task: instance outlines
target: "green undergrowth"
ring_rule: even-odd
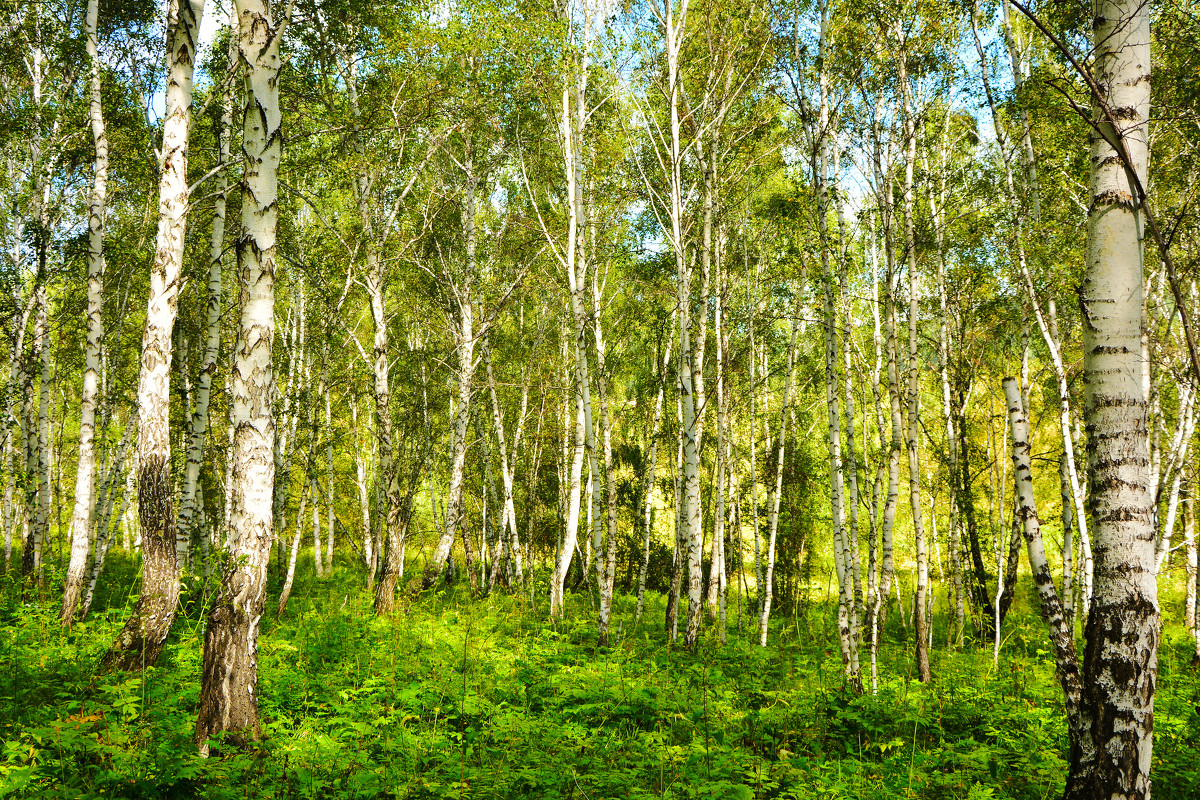
[[[999,670],[992,668],[990,647],[954,653],[935,647],[933,686],[914,681],[906,633],[893,619],[879,657],[879,693],[857,696],[843,687],[838,650],[823,609],[812,609],[802,619],[780,618],[765,650],[734,630],[723,647],[709,631],[695,654],[669,647],[661,630],[662,598],[654,598],[641,624],[632,622],[633,598],[618,597],[619,634],[613,646],[599,650],[587,594],[574,596],[564,624],[549,624],[545,601],[499,596],[472,600],[458,587],[425,597],[387,621],[373,617],[367,596],[349,570],[323,582],[302,571],[286,617],[263,620],[259,662],[264,739],[257,748],[201,760],[192,741],[199,686],[202,604],[188,602],[160,663],[142,673],[93,677],[93,666],[124,620],[131,565],[117,563],[110,596],[89,620],[64,633],[55,621],[55,603],[24,600],[11,584],[4,589],[0,623],[0,796],[28,798],[732,798],[1043,798],[1060,796],[1066,767],[1063,710],[1039,623],[1025,608],[1009,626]],[[1200,797],[1200,687],[1182,631],[1168,630],[1162,652],[1156,731],[1155,798]]]

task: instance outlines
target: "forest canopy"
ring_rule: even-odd
[[[1200,159],[1200,11],[1191,0],[382,0],[167,0],[5,0],[0,18],[0,280],[4,571],[0,577],[0,795],[19,797],[223,797],[239,788],[275,797],[983,797],[1150,798],[1200,794],[1195,429],[1199,369],[1195,192]]]

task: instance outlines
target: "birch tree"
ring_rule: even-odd
[[[188,447],[180,507],[179,525],[181,537],[190,541],[197,516],[197,487],[209,425],[209,412],[213,379],[220,346],[223,260],[225,241],[226,202],[228,191],[228,165],[231,160],[231,146],[233,115],[233,81],[231,75],[221,91],[221,110],[217,124],[218,162],[215,176],[213,217],[210,230],[208,256],[207,293],[205,309],[204,346],[195,393],[195,405],[188,421]],[[237,37],[231,34],[226,61],[231,73],[237,66]],[[235,18],[230,20],[230,27],[234,29],[238,22]]]
[[[205,634],[196,738],[201,755],[208,755],[210,738],[224,731],[235,745],[261,736],[258,712],[257,640],[265,603],[266,571],[273,534],[272,492],[274,480],[272,390],[273,385],[274,291],[278,213],[278,173],[282,144],[278,78],[282,67],[280,48],[290,9],[266,0],[237,0],[239,62],[244,72],[242,234],[238,242],[239,304],[241,308],[231,376],[232,496],[227,555],[220,591],[209,616]]]
[[[108,142],[102,106],[101,75],[97,32],[99,0],[89,0],[85,15],[85,35],[89,66],[89,121],[94,149],[92,186],[88,204],[88,272],[87,333],[81,406],[77,472],[75,486],[75,500],[71,523],[71,555],[65,580],[64,595],[60,618],[64,624],[70,624],[77,609],[89,552],[92,517],[94,510],[96,460],[95,443],[95,420],[99,389],[100,353],[104,331],[103,320],[104,234],[108,176]]]
[[[1092,81],[1095,127],[1091,135],[1091,175],[1085,277],[1080,293],[1084,335],[1085,422],[1092,434],[1088,437],[1089,507],[1096,526],[1093,534],[1094,586],[1087,624],[1083,671],[1082,734],[1080,747],[1071,752],[1066,798],[1149,796],[1155,685],[1160,624],[1154,563],[1155,526],[1148,472],[1147,398],[1142,385],[1141,333],[1143,326],[1142,218],[1148,174],[1148,119],[1150,111],[1150,5],[1140,0],[1094,0],[1094,69]]]
[[[173,622],[179,596],[179,567],[176,552],[176,524],[171,484],[169,412],[173,330],[176,318],[189,203],[187,175],[187,150],[192,108],[192,83],[203,0],[170,0],[167,19],[167,58],[168,74],[160,167],[157,244],[151,270],[150,291],[143,340],[138,396],[138,512],[142,541],[142,584],[140,596],[128,620],[101,664],[104,669],[138,670],[157,661]]]

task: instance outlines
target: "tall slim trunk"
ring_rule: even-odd
[[[215,176],[213,218],[209,240],[208,292],[206,310],[205,344],[195,394],[195,406],[189,422],[187,459],[185,468],[178,526],[180,540],[190,542],[197,515],[197,489],[209,422],[209,409],[213,377],[220,345],[222,289],[222,257],[224,252],[226,207],[228,188],[228,164],[231,158],[233,103],[232,81],[228,81],[222,95],[222,108],[217,130],[219,167]],[[236,37],[231,35],[227,57],[228,70],[236,70]],[[237,24],[236,19],[230,19],[231,28]]]
[[[638,574],[637,602],[635,619],[640,619],[644,610],[644,601],[650,553],[651,534],[653,527],[653,494],[656,483],[655,476],[658,448],[662,434],[662,410],[666,380],[671,358],[671,343],[668,332],[668,340],[663,348],[662,362],[660,371],[652,426],[650,432],[650,448],[645,470],[643,484],[643,512],[642,516],[643,534],[643,549],[641,563]]]
[[[838,636],[846,676],[852,685],[860,685],[856,635],[853,622],[856,616],[853,593],[853,578],[845,520],[844,479],[841,444],[841,423],[838,374],[839,350],[834,278],[828,225],[829,201],[830,139],[826,76],[823,70],[820,76],[821,97],[818,128],[813,134],[814,141],[811,162],[817,201],[816,205],[822,272],[824,331],[824,354],[827,422],[833,549],[834,564],[839,587],[837,618]],[[824,53],[826,42],[826,11],[822,5],[820,53]]]
[[[22,495],[16,524],[21,542],[21,574],[23,579],[30,580],[34,574],[36,527],[34,520],[37,498],[36,468],[38,459],[33,374],[30,363],[23,363],[19,375],[19,384],[21,397],[19,418],[20,476],[18,483]],[[26,354],[22,352],[19,360],[25,362]]]
[[[24,462],[26,422],[24,409],[29,400],[30,387],[26,385],[25,342],[30,320],[36,301],[36,292],[30,292],[28,299],[22,302],[20,287],[14,287],[12,299],[13,307],[9,377],[6,397],[7,415],[4,442],[4,464],[7,477],[4,492],[4,540],[5,554],[4,567],[6,571],[11,567],[13,539],[19,525],[23,526],[27,508],[22,497],[17,495],[22,482],[17,480],[18,473],[25,474]],[[18,273],[21,263],[21,246],[24,227],[19,216],[13,220],[10,258],[13,271]],[[11,157],[9,163],[9,180],[15,180]]]
[[[568,358],[573,357],[575,406],[565,529],[550,587],[550,607],[552,616],[561,617],[563,612],[564,586],[577,543],[581,508],[582,476],[585,453],[590,457],[594,473],[596,465],[592,430],[590,385],[586,352],[586,322],[585,292],[587,265],[583,232],[585,228],[583,145],[587,118],[586,93],[588,78],[588,52],[591,42],[592,19],[585,9],[583,45],[580,58],[569,81],[563,85],[560,129],[563,145],[563,163],[566,180],[567,222],[567,241],[561,256],[567,275],[573,324],[573,340],[568,349]]]
[[[373,540],[371,534],[371,521],[369,497],[368,462],[371,450],[364,441],[359,423],[358,403],[353,393],[349,397],[350,410],[356,445],[354,449],[360,522],[363,540],[363,556],[368,578],[368,590],[373,592],[376,564],[376,555],[373,548]]]
[[[130,419],[127,423],[121,440],[101,488],[101,497],[94,516],[96,532],[94,553],[87,585],[78,609],[78,618],[83,619],[89,613],[95,590],[113,536],[123,514],[125,505],[128,501],[128,493],[122,493],[120,508],[110,530],[109,526],[112,515],[116,481],[123,477],[124,465],[134,442],[132,435],[136,428],[134,420]]]
[[[597,397],[599,404],[599,427],[602,440],[603,472],[605,484],[605,518],[607,525],[603,550],[597,550],[597,570],[599,602],[598,636],[600,646],[606,646],[612,610],[616,560],[617,520],[617,502],[616,479],[612,448],[612,424],[609,412],[606,358],[607,350],[603,324],[603,301],[598,271],[594,269],[592,277],[593,318],[594,340],[596,353]]]
[[[286,609],[293,585],[297,561],[305,522],[304,520],[308,496],[302,487],[300,500],[295,520],[293,537],[289,551],[288,563],[284,582],[276,608],[276,618],[282,617]]]
[[[757,357],[755,341],[755,316],[758,310],[757,305],[748,303],[750,307],[749,328],[750,365],[749,370],[750,394],[750,487],[755,569],[755,591],[760,615],[764,596],[763,566],[761,555],[761,535],[757,497],[758,477],[756,455],[756,440],[758,435],[756,393],[756,379],[755,370]],[[747,293],[749,302],[750,286],[749,271],[747,269]]]
[[[692,346],[691,283],[691,266],[685,252],[684,229],[684,192],[682,180],[683,161],[680,107],[682,86],[679,68],[679,52],[688,9],[688,0],[682,0],[677,14],[672,0],[665,0],[661,18],[666,40],[666,56],[668,68],[669,124],[669,231],[676,267],[676,298],[679,328],[679,354],[678,367],[681,405],[682,461],[680,503],[681,543],[687,550],[678,554],[687,571],[688,609],[685,645],[693,648],[698,641],[701,618],[703,529],[701,523],[699,472],[699,431],[697,401],[696,375],[697,355]],[[701,308],[701,314],[707,314],[707,308]]]
[[[1075,448],[1070,431],[1070,395],[1065,363],[1062,357],[1054,298],[1050,298],[1045,313],[1036,291],[1026,251],[1026,228],[1030,218],[1036,224],[1040,218],[1040,202],[1037,184],[1036,166],[1027,111],[1020,109],[1022,129],[1021,157],[1024,162],[1026,185],[1019,189],[1015,179],[1008,139],[999,117],[990,81],[987,57],[979,38],[976,19],[974,14],[972,18],[973,31],[982,69],[982,80],[1002,158],[1009,206],[1015,221],[1015,243],[1018,266],[1027,297],[1048,350],[1056,381],[1060,428],[1063,440],[1066,475],[1074,505],[1074,520],[1078,525],[1081,542],[1089,553],[1090,546],[1084,502],[1084,492],[1076,464]],[[1024,80],[1024,75],[1005,3],[1002,18],[1012,72],[1018,90]],[[1091,573],[1089,558],[1085,563],[1084,588],[1085,598],[1091,598]],[[1073,613],[1073,603],[1067,601],[1068,617]],[[1074,531],[1064,531],[1064,537],[1070,536]]]
[[[846,544],[849,554],[849,567],[853,588],[854,603],[851,622],[854,633],[856,658],[862,634],[861,629],[865,609],[860,542],[858,464],[855,441],[854,373],[852,360],[854,320],[852,295],[849,289],[849,266],[847,233],[840,185],[840,169],[835,161],[833,179],[839,232],[838,255],[839,292],[845,329],[845,342],[842,346],[846,443],[843,453],[843,466],[846,478],[847,495],[846,500],[847,515]],[[835,143],[835,153],[840,161],[840,144]],[[858,681],[861,690],[861,663]]]
[[[872,127],[873,163],[877,191],[880,196],[881,225],[885,259],[884,281],[883,332],[876,319],[877,361],[886,358],[886,376],[890,415],[890,436],[886,435],[882,417],[879,421],[881,449],[887,452],[887,487],[880,531],[880,580],[875,609],[872,613],[871,647],[872,655],[872,690],[877,687],[876,664],[880,628],[894,579],[894,558],[893,535],[899,488],[899,464],[903,423],[896,335],[896,309],[895,288],[896,276],[895,239],[895,214],[891,163],[886,164],[881,129],[884,110],[881,100],[875,106]]]
[[[876,426],[879,438],[879,459],[872,485],[869,536],[868,601],[867,618],[871,667],[871,690],[873,694],[878,692],[878,651],[880,618],[891,582],[891,528],[886,519],[880,520],[879,512],[885,474],[890,472],[891,452],[887,426],[885,420],[881,382],[884,354],[879,289],[879,268],[874,216],[870,216],[870,266],[872,293],[871,304],[873,328],[872,337],[874,355],[871,372],[871,384]],[[878,148],[876,148],[876,178],[881,180],[882,172],[878,162]],[[876,115],[877,121],[881,109],[877,104]],[[888,508],[885,500],[884,512]]]
[[[1187,459],[1194,428],[1195,414],[1195,393],[1189,385],[1183,392],[1183,406],[1173,445],[1171,465],[1163,474],[1172,476],[1167,502],[1167,516],[1158,535],[1154,565],[1156,574],[1161,572],[1172,549],[1171,544],[1179,506],[1183,476],[1183,464]]]
[[[723,609],[725,577],[725,515],[730,463],[728,450],[729,440],[727,429],[728,404],[725,388],[725,355],[727,347],[724,298],[726,294],[722,266],[718,259],[714,315],[717,420],[716,424],[717,444],[715,492],[716,508],[713,515],[713,535],[710,547],[710,571],[707,589],[706,604],[709,609],[710,618],[717,619]]]
[[[466,255],[466,286],[455,289],[458,317],[455,333],[455,346],[457,361],[451,470],[448,490],[446,524],[433,559],[426,567],[423,584],[427,588],[433,584],[438,574],[449,558],[455,536],[461,534],[464,550],[464,562],[472,592],[478,589],[472,541],[462,522],[465,510],[463,498],[468,425],[471,415],[476,335],[472,292],[476,271],[476,177],[473,159],[473,143],[468,141],[465,161],[466,179],[462,217]]]
[[[793,318],[787,354],[787,364],[781,402],[779,437],[774,484],[771,493],[771,508],[769,514],[769,534],[763,584],[760,590],[762,594],[762,605],[759,622],[759,645],[766,647],[769,619],[773,595],[773,581],[777,532],[787,437],[787,429],[790,393],[796,352],[796,344],[799,325],[799,315],[798,310]]]
[[[386,502],[384,535],[380,544],[381,558],[378,581],[375,585],[374,610],[378,615],[389,615],[394,607],[396,582],[399,574],[399,553],[402,542],[400,498],[395,452],[394,427],[390,403],[389,336],[387,321],[384,264],[374,246],[374,236],[370,229],[370,211],[364,198],[360,208],[364,221],[364,240],[367,244],[367,274],[365,283],[371,305],[374,330],[372,356],[372,385],[375,404],[375,430],[379,456],[377,478]],[[360,190],[360,197],[366,190]]]
[[[322,365],[322,380],[325,408],[326,466],[326,575],[332,575],[335,544],[335,490],[334,443],[331,394],[328,373],[329,352],[327,344]]]
[[[671,641],[676,642],[678,635],[678,613],[686,547],[683,518],[684,506],[682,491],[683,457],[683,428],[682,397],[679,391],[679,370],[677,362],[674,371],[676,390],[676,442],[675,467],[672,478],[674,520],[672,554],[672,566],[664,624]]]
[[[1065,798],[1149,796],[1154,702],[1160,622],[1154,566],[1154,499],[1148,482],[1149,442],[1145,393],[1141,385],[1143,312],[1142,219],[1138,189],[1131,177],[1144,187],[1147,181],[1150,98],[1150,6],[1140,0],[1094,0],[1095,73],[1100,98],[1112,114],[1096,113],[1100,132],[1091,134],[1091,179],[1085,277],[1080,292],[1084,337],[1085,418],[1088,429],[1089,505],[1095,525],[1093,540],[1094,586],[1086,633],[1081,712],[1083,731],[1081,746],[1072,750]],[[1111,141],[1112,136],[1130,160],[1128,173]]]
[[[59,619],[68,626],[75,614],[83,584],[90,544],[91,523],[94,510],[96,458],[95,447],[95,416],[99,391],[100,350],[104,332],[102,315],[104,263],[103,245],[108,173],[108,143],[103,113],[97,36],[98,0],[89,0],[85,18],[86,47],[89,59],[90,84],[89,117],[94,147],[93,179],[88,214],[87,326],[75,497],[71,526],[71,554],[65,581],[63,602]]]
[[[932,680],[928,649],[928,558],[922,516],[919,455],[920,429],[919,409],[920,403],[920,375],[918,331],[919,303],[915,224],[914,170],[916,155],[915,111],[907,74],[906,54],[899,57],[906,148],[903,202],[909,302],[908,325],[909,374],[908,379],[908,438],[907,443],[911,507],[917,571],[915,605],[915,640],[916,658],[920,680],[927,683]]]
[[[143,557],[141,593],[129,619],[100,665],[102,669],[138,670],[157,661],[171,627],[179,596],[179,568],[176,550],[176,524],[171,487],[169,410],[173,331],[176,318],[189,202],[187,175],[187,148],[191,116],[193,71],[204,0],[170,0],[167,23],[167,58],[168,68],[159,189],[158,230],[156,249],[150,276],[150,291],[143,339],[138,397],[138,512]]]
[[[519,584],[523,583],[522,564],[514,501],[514,476],[518,448],[523,428],[529,393],[528,381],[523,377],[521,406],[518,415],[517,427],[510,451],[498,396],[490,349],[485,339],[482,352],[493,415],[493,425],[497,439],[501,474],[504,492],[503,508],[496,553],[508,552],[512,561],[515,581]],[[496,573],[493,569],[493,576],[488,586],[495,585]]]
[[[40,280],[37,288],[38,302],[33,344],[39,370],[38,399],[33,429],[36,446],[31,462],[35,465],[34,484],[36,492],[35,522],[31,530],[31,541],[34,558],[33,570],[39,587],[44,585],[43,562],[47,555],[46,550],[49,544],[51,487],[50,482],[50,389],[51,375],[47,289],[45,280]],[[46,275],[45,268],[39,268],[39,274]]]
[[[239,305],[241,309],[230,384],[233,443],[233,498],[229,531],[228,558],[221,587],[206,626],[196,736],[201,754],[208,754],[210,738],[224,731],[233,745],[261,736],[257,704],[257,639],[265,602],[266,570],[273,534],[272,492],[274,479],[272,394],[278,178],[282,144],[279,96],[280,46],[288,19],[276,16],[281,9],[266,0],[235,0],[239,21],[239,54],[246,80],[243,132],[244,175],[241,208],[242,233],[238,243]]]
[[[1056,673],[1065,696],[1071,752],[1079,749],[1082,733],[1080,726],[1080,707],[1083,689],[1081,682],[1072,624],[1057,593],[1045,550],[1035,503],[1031,467],[1029,427],[1021,392],[1016,379],[1010,377],[1003,379],[1013,444],[1012,457],[1017,498],[1016,512],[1023,531],[1030,565],[1039,596],[1041,613],[1047,625],[1056,660]]]
[[[461,524],[464,511],[463,491],[465,482],[465,464],[468,428],[471,412],[470,404],[474,354],[473,307],[464,301],[460,305],[455,347],[457,356],[456,387],[453,414],[451,465],[446,508],[446,523],[432,560],[425,567],[424,586],[431,587],[449,559],[455,537],[462,533],[464,545],[469,554],[471,547],[470,540]],[[468,560],[467,569],[473,589],[475,581],[472,565]]]
[[[1186,594],[1185,605],[1185,627],[1190,631],[1194,631],[1196,622],[1197,600],[1196,582],[1197,578],[1197,549],[1193,501],[1190,490],[1183,500],[1185,550],[1186,554],[1185,571]]]
[[[49,507],[48,418],[50,366],[49,362],[47,302],[48,260],[50,245],[50,171],[44,157],[42,118],[46,69],[46,57],[39,28],[35,30],[28,61],[33,103],[33,120],[30,153],[31,186],[28,217],[33,224],[34,271],[32,293],[34,328],[30,360],[23,368],[25,403],[23,407],[25,423],[23,434],[25,449],[24,477],[26,482],[22,563],[23,577],[35,579],[40,588],[44,581],[42,566],[43,548],[48,539]],[[36,402],[32,392],[35,371],[38,375],[38,392]]]

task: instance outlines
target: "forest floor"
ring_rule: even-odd
[[[426,597],[388,621],[373,617],[369,596],[349,569],[320,582],[303,565],[286,615],[263,620],[259,662],[264,741],[254,750],[201,760],[192,741],[199,688],[203,608],[188,595],[161,663],[143,673],[93,677],[93,668],[126,617],[135,567],[114,553],[91,619],[64,633],[56,621],[57,601],[23,601],[17,588],[0,576],[0,797],[61,798],[709,798],[1051,798],[1061,796],[1065,765],[1064,713],[1040,619],[1031,612],[1026,586],[1007,624],[999,670],[992,669],[991,644],[949,652],[939,625],[930,687],[913,680],[911,649],[897,618],[889,621],[880,656],[878,694],[858,696],[844,689],[832,617],[823,603],[774,621],[767,649],[736,633],[736,608],[731,608],[729,642],[720,647],[709,632],[695,654],[668,646],[662,630],[663,598],[652,594],[643,622],[632,623],[634,597],[618,597],[619,641],[599,650],[587,594],[575,594],[565,624],[549,624],[543,595],[535,604],[502,595],[470,600],[465,585]],[[1200,797],[1200,679],[1190,663],[1191,643],[1181,626],[1167,626],[1161,647],[1155,731],[1155,800]]]

